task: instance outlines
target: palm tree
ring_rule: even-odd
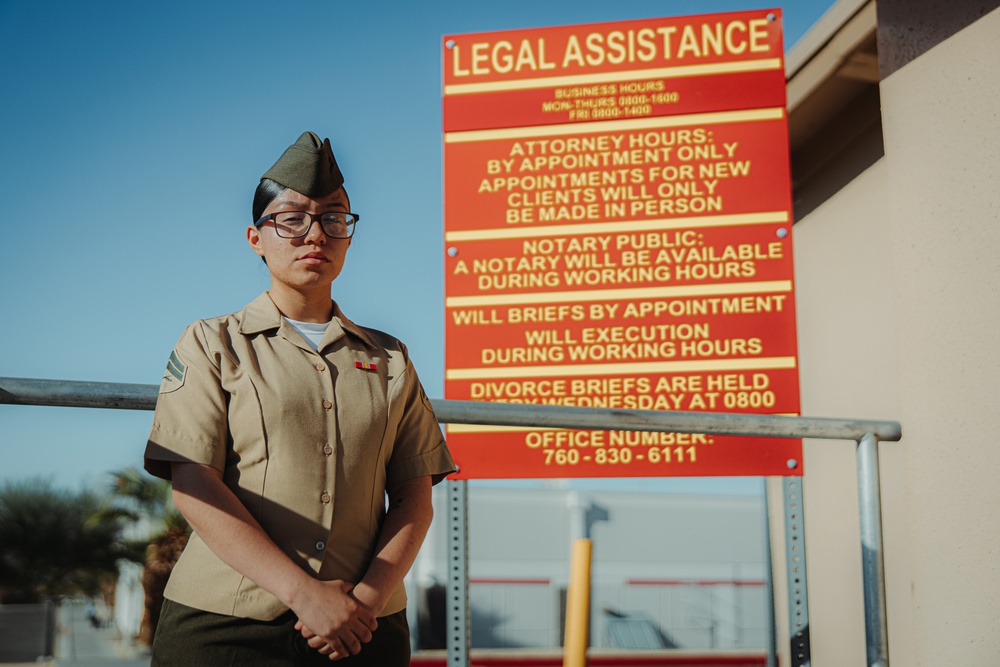
[[[139,561],[142,556],[124,539],[124,531],[129,519],[128,513],[108,507],[105,499],[91,491],[76,492],[55,488],[51,480],[33,478],[28,480],[12,481],[0,485],[0,602],[37,602],[44,597],[74,594],[97,595],[105,582],[117,575],[117,564],[120,559]]]
[[[141,644],[151,645],[163,602],[163,595],[167,580],[190,535],[190,528],[182,515],[172,503],[171,486],[169,482],[154,478],[135,468],[129,467],[111,473],[111,492],[118,500],[118,506],[134,515],[132,533],[134,542],[144,549],[142,584],[144,600],[144,612],[136,641]]]

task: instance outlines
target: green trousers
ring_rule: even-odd
[[[409,634],[405,610],[378,619],[378,626],[370,643],[364,644],[359,654],[335,662],[308,646],[305,639],[294,628],[297,619],[291,611],[270,622],[211,613],[166,600],[162,610],[153,645],[151,667],[296,667],[300,666],[347,667],[408,667],[410,658]]]

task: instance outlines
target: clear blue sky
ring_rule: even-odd
[[[361,3],[340,0],[193,2],[0,0],[0,198],[4,203],[0,241],[0,376],[156,384],[176,338],[191,320],[236,311],[268,286],[267,270],[244,242],[252,194],[261,173],[307,128],[331,139],[361,221],[344,273],[334,284],[334,297],[354,321],[394,333],[407,342],[430,397],[443,395],[443,279],[440,43],[444,34],[621,20],[782,6],[787,51],[832,4],[831,0],[802,0],[788,3],[571,0],[530,0]],[[0,405],[0,481],[42,474],[63,485],[94,484],[107,471],[140,462],[153,413]],[[744,480],[673,480],[670,489],[757,489],[760,483]]]

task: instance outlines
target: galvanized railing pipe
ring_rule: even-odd
[[[843,419],[724,413],[681,412],[502,403],[431,399],[439,422],[445,423],[609,430],[700,433],[721,435],[858,440],[871,432],[878,440],[895,441],[902,437],[899,422],[855,419]],[[0,403],[55,406],[154,410],[158,387],[154,385],[48,380],[0,377]]]
[[[693,433],[746,436],[854,440],[858,442],[859,505],[861,525],[868,667],[888,667],[884,574],[877,445],[879,441],[898,441],[901,437],[901,424],[891,421],[799,417],[722,413],[705,413],[612,409],[445,400],[431,400],[439,422],[534,427]],[[49,380],[0,377],[0,403],[32,405],[147,410],[155,409],[158,385]]]
[[[137,384],[16,378],[2,377],[0,381],[0,403],[46,406],[77,407],[144,410],[154,410],[159,386],[151,384]]]

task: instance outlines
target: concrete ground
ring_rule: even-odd
[[[127,639],[122,638],[118,630],[109,624],[103,624],[99,627],[94,627],[86,613],[86,606],[84,602],[67,600],[60,606],[59,615],[60,632],[56,642],[55,663],[49,663],[53,667],[150,667],[150,658]],[[38,663],[34,663],[34,667],[38,667]]]

